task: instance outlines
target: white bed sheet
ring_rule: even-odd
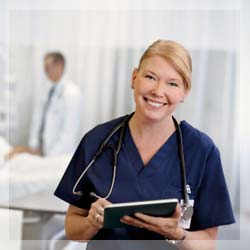
[[[2,165],[3,167],[4,161],[4,156],[10,151],[11,147],[9,143],[2,137],[0,135],[0,169]]]
[[[24,153],[26,154],[20,154],[14,157],[10,160],[4,163],[0,163],[0,202],[5,202],[11,200],[13,200],[27,196],[27,195],[42,191],[49,190],[53,192],[58,184],[72,156],[73,155],[64,155],[52,157],[41,157]],[[6,150],[2,150],[0,157],[3,159],[3,152],[6,153]]]

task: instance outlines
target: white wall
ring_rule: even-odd
[[[241,188],[241,207],[242,211],[250,211],[249,188],[250,167],[249,169],[250,156],[249,152],[250,146],[250,117],[249,108],[250,104],[249,97],[250,89],[249,76],[250,54],[250,32],[249,28],[250,18],[250,2],[246,0],[242,1],[241,24],[241,57],[240,66],[241,64],[240,73],[240,83],[241,81],[240,90],[240,116],[239,114],[240,122],[240,148],[241,176],[241,180],[240,184]]]
[[[58,11],[41,10],[23,11],[10,11],[9,16],[11,45],[10,49],[11,63],[10,71],[17,81],[17,95],[15,100],[18,102],[17,106],[21,108],[18,119],[20,130],[24,134],[20,137],[15,136],[13,143],[23,142],[27,141],[27,132],[31,112],[27,112],[26,107],[30,108],[30,101],[35,101],[40,93],[40,89],[44,86],[45,79],[42,65],[43,57],[47,50],[59,49],[65,54],[68,60],[68,72],[72,79],[80,85],[85,96],[83,104],[84,129],[89,129],[97,123],[111,118],[128,111],[131,106],[131,92],[128,88],[130,84],[130,75],[133,67],[137,66],[139,57],[143,49],[153,41],[159,38],[176,40],[182,43],[194,53],[194,78],[200,78],[194,84],[193,93],[203,92],[201,87],[207,79],[203,79],[207,70],[199,66],[209,60],[206,54],[209,50],[236,53],[238,40],[237,35],[237,24],[239,17],[238,11],[211,11],[203,10],[199,11],[171,10],[162,11],[158,10],[144,11],[140,10],[118,11],[84,11],[66,10]],[[112,98],[115,98],[111,91],[114,86],[119,102],[114,110]],[[91,111],[86,118],[84,113],[86,109]],[[198,115],[193,121],[198,125]],[[117,75],[116,84],[114,84],[115,71]],[[129,97],[125,97],[124,88]],[[218,68],[215,74],[220,73]],[[195,53],[200,50],[200,54]]]
[[[217,77],[223,82],[218,91],[214,93],[214,99],[219,100],[219,94],[226,95],[221,119],[229,125],[216,121],[218,126],[225,126],[227,130],[221,130],[214,125],[206,129],[209,133],[219,144],[222,152],[225,170],[234,202],[241,196],[241,211],[250,211],[249,192],[249,150],[250,146],[249,135],[250,122],[249,117],[249,65],[250,45],[249,32],[250,1],[244,0],[240,9],[240,1],[230,0],[209,0],[205,1],[195,0],[186,1],[178,0],[164,0],[158,1],[140,0],[136,1],[132,0],[122,1],[112,0],[100,1],[94,0],[90,1],[78,0],[73,1],[63,0],[9,0],[1,0],[0,5],[0,48],[4,40],[11,39],[11,71],[15,73],[19,86],[16,100],[20,108],[18,133],[13,136],[13,142],[19,143],[27,141],[30,118],[30,107],[37,95],[44,79],[42,67],[42,57],[48,49],[60,48],[67,56],[69,64],[68,71],[71,76],[83,89],[85,96],[83,111],[88,110],[88,119],[84,125],[86,130],[98,122],[132,109],[131,103],[124,107],[125,103],[131,101],[132,95],[123,97],[124,93],[129,93],[129,89],[122,87],[126,84],[128,73],[136,63],[140,53],[140,48],[146,46],[156,37],[160,37],[163,33],[185,44],[194,54],[201,49],[207,49],[215,51],[233,51],[235,62],[236,81],[233,90],[234,95],[231,100],[232,92],[226,93],[229,73],[224,76]],[[119,102],[114,110],[110,96],[108,89],[112,87],[110,69],[115,66],[116,58],[111,48],[130,48],[134,46],[138,48],[130,58],[122,50],[119,63],[121,68],[127,68],[123,71],[118,70],[116,92]],[[194,96],[201,94],[198,98],[190,98],[185,104],[188,109],[192,110],[194,116],[188,115],[192,122],[203,128],[200,122],[200,114],[204,112],[200,106],[193,112],[196,100],[202,102],[204,93],[208,89],[193,87]],[[195,56],[195,67],[194,71],[196,86],[206,80],[202,78],[208,71],[200,66],[200,62],[205,63],[208,59],[204,53]],[[99,73],[94,75],[95,69],[92,65],[98,65],[98,58],[104,58],[101,88],[97,88]],[[210,106],[209,112],[211,119],[218,116],[215,103],[207,102]],[[143,16],[147,11],[146,27],[143,31],[143,39],[141,39],[141,27],[145,25]],[[102,91],[107,97],[96,98],[96,93]],[[98,112],[97,100],[103,103],[102,110]],[[241,48],[240,69],[237,55],[239,48]],[[91,48],[92,57],[88,57],[87,48]],[[187,113],[184,107],[180,112],[181,116]],[[230,118],[230,111],[234,112],[233,122]],[[241,163],[241,179],[239,180],[239,167]],[[229,67],[233,65],[229,62],[222,65]],[[105,51],[100,50],[104,44],[106,48]],[[90,39],[99,35],[102,38]],[[94,110],[93,114],[98,115],[91,115],[90,109]],[[241,85],[239,85],[239,69]],[[239,23],[239,14],[241,18],[241,23]],[[8,30],[6,26],[7,21],[9,25]],[[104,42],[102,36],[107,37]],[[93,50],[93,46],[100,49]],[[158,15],[163,12],[167,15]],[[239,36],[239,27],[242,28]],[[131,65],[127,65],[128,59]],[[103,29],[99,30],[100,25]]]
[[[137,66],[138,60],[142,50],[152,42],[160,37],[179,41],[191,51],[193,56],[194,70],[193,88],[189,98],[176,114],[182,119],[186,119],[198,128],[207,132],[217,143],[221,151],[228,181],[236,184],[238,163],[237,134],[238,82],[238,58],[240,17],[239,4],[235,1],[153,1],[114,1],[93,1],[72,1],[69,5],[68,1],[30,1],[10,1],[4,6],[9,8],[7,12],[10,68],[10,72],[16,84],[16,94],[10,101],[11,110],[16,110],[17,122],[16,130],[10,131],[10,139],[13,144],[27,143],[32,109],[44,85],[45,80],[42,63],[44,54],[49,50],[58,49],[65,53],[68,63],[68,72],[71,77],[81,88],[85,98],[82,103],[83,133],[98,123],[129,112],[133,109],[133,100],[130,88],[130,75],[133,67]],[[231,139],[230,144],[228,140],[229,135]]]

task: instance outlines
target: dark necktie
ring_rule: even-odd
[[[55,86],[52,86],[49,91],[47,99],[44,105],[43,110],[41,122],[39,133],[39,147],[42,152],[43,155],[43,136],[46,120],[47,113],[51,100],[52,97],[55,90]]]

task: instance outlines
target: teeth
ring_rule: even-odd
[[[146,101],[152,106],[158,108],[162,107],[164,104],[162,103],[158,103],[148,100]]]

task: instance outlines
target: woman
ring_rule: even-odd
[[[182,199],[182,190],[179,154],[176,128],[172,115],[178,105],[186,99],[191,87],[191,59],[187,50],[174,41],[158,40],[147,49],[140,60],[139,67],[133,71],[131,85],[134,92],[136,107],[135,112],[127,119],[120,151],[118,158],[115,183],[111,193],[105,199],[97,197],[104,197],[109,191],[113,170],[113,154],[111,149],[119,140],[120,130],[113,135],[109,141],[110,148],[105,150],[97,159],[89,170],[81,176],[82,173],[91,160],[103,141],[114,127],[122,121],[124,117],[119,118],[98,126],[84,136],[55,193],[59,197],[70,203],[66,218],[65,228],[68,238],[74,240],[92,240],[88,245],[88,249],[103,249],[107,248],[126,249],[132,249],[128,242],[114,241],[109,245],[106,241],[99,244],[97,240],[159,240],[150,242],[140,241],[133,241],[134,246],[138,249],[178,249],[200,249],[215,249],[218,226],[235,222],[224,177],[218,150],[210,138],[184,121],[180,122],[186,166],[186,175],[190,200],[193,204],[194,211],[192,219],[185,224],[181,223],[181,208],[178,204],[172,217],[168,218],[155,217],[137,213],[134,217],[124,216],[121,221],[129,226],[123,228],[111,229],[103,229],[103,208],[110,203],[151,200],[170,198]],[[77,190],[82,190],[82,194],[77,196]],[[96,197],[92,197],[93,191]]]

